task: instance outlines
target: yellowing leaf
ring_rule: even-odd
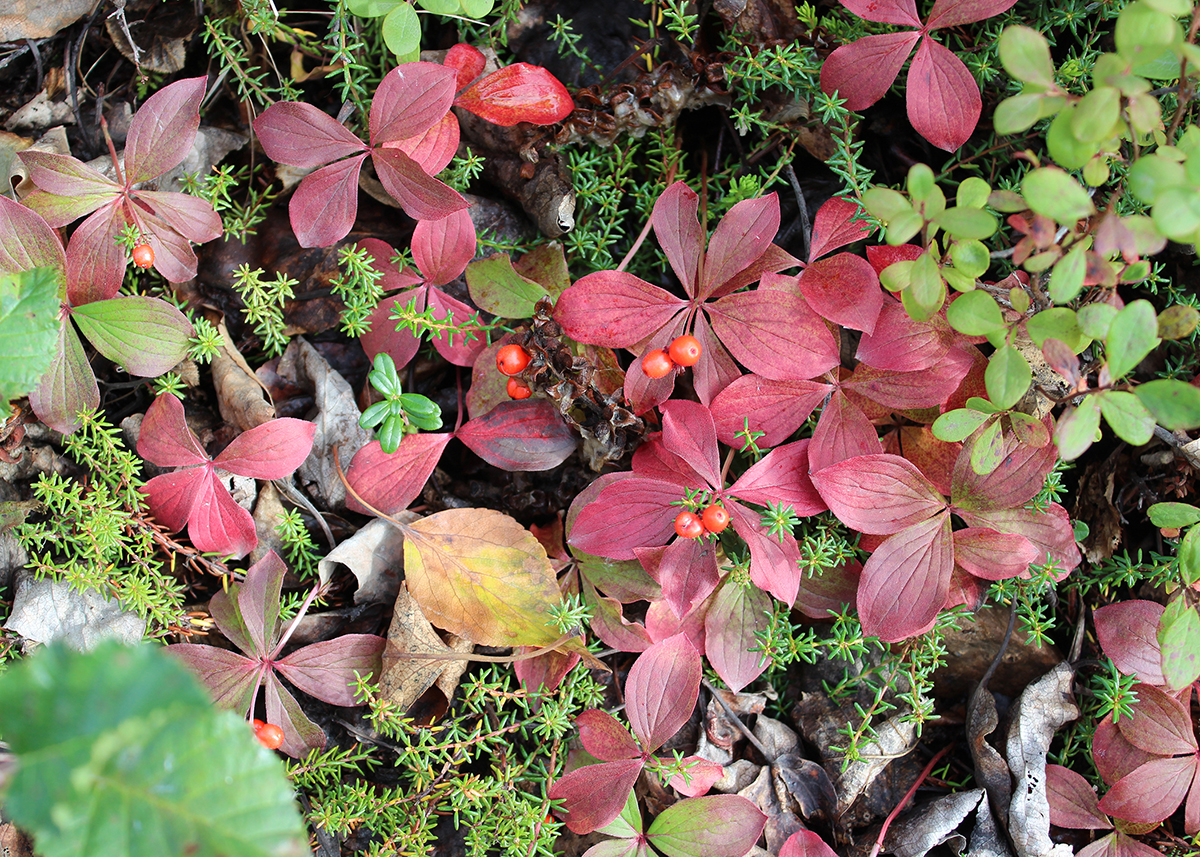
[[[549,609],[561,600],[556,577],[543,547],[534,536],[506,514],[486,509],[451,509],[427,517],[405,528],[405,573],[409,588],[428,619],[437,626],[484,646],[544,646],[559,640],[560,634],[550,620]]]

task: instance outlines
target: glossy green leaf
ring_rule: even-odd
[[[906,188],[914,203],[927,201],[934,192],[936,186],[932,169],[927,164],[917,163],[911,166],[907,175]]]
[[[1011,77],[1022,82],[1047,87],[1054,87],[1054,68],[1047,40],[1041,33],[1028,27],[1014,25],[1005,28],[998,42],[998,49],[1001,62]]]
[[[935,420],[931,427],[931,431],[937,439],[948,442],[958,442],[966,439],[989,418],[991,414],[967,408],[958,408],[942,414]]]
[[[882,221],[889,222],[903,215],[913,213],[913,207],[907,197],[897,191],[888,188],[878,187],[872,187],[863,193],[862,200],[863,205],[870,214]]]
[[[347,5],[348,10],[355,16],[368,18],[386,15],[400,5],[406,5],[403,0],[348,0]]]
[[[1096,395],[1100,402],[1101,412],[1106,422],[1121,439],[1134,446],[1140,446],[1148,442],[1153,436],[1155,420],[1132,392],[1108,390]]]
[[[965,406],[969,409],[978,411],[989,414],[1002,413],[1007,409],[998,407],[985,398],[972,396],[968,398]]]
[[[1138,300],[1130,303],[1116,314],[1111,324],[1105,341],[1106,355],[1111,379],[1116,382],[1129,373],[1161,342],[1157,335],[1157,317],[1153,307],[1147,300]]]
[[[985,372],[985,384],[989,398],[993,404],[1001,408],[1010,408],[1018,402],[1028,389],[1032,376],[1030,366],[1023,356],[1012,346],[1005,344],[999,348],[992,354]]]
[[[40,378],[50,367],[62,321],[59,317],[59,274],[51,268],[37,268],[20,273],[0,275],[0,403],[7,404],[10,400],[26,394],[35,388]]]
[[[1151,521],[1155,526],[1165,528],[1184,528],[1200,522],[1200,507],[1188,503],[1172,502],[1163,502],[1150,505],[1148,512]],[[1200,551],[1200,542],[1195,546]]]
[[[988,270],[991,262],[988,248],[982,242],[974,240],[955,241],[950,248],[950,257],[955,268],[964,274],[973,278],[982,277]]]
[[[1090,341],[1080,330],[1075,311],[1064,307],[1045,309],[1028,319],[1026,326],[1031,339],[1040,348],[1048,338],[1058,339],[1066,344],[1074,353],[1079,353]]]
[[[1077,322],[1082,332],[1091,339],[1103,341],[1107,337],[1112,321],[1116,317],[1118,310],[1110,304],[1102,303],[1095,303],[1080,308],[1076,314]]]
[[[1084,142],[1099,143],[1112,136],[1114,127],[1120,122],[1120,94],[1114,86],[1098,86],[1086,94],[1076,105],[1071,117],[1071,129],[1076,138]]]
[[[1051,218],[1060,224],[1069,225],[1082,218],[1090,216],[1095,210],[1089,195],[1070,174],[1056,167],[1042,167],[1029,172],[1024,178],[1022,184],[1022,194],[1035,212]]]
[[[1111,172],[1107,156],[1099,155],[1089,160],[1082,170],[1082,176],[1085,183],[1090,187],[1099,187],[1107,182]]]
[[[915,260],[911,271],[912,281],[903,294],[914,303],[927,318],[939,309],[945,299],[945,287],[936,261],[930,252],[926,252]]]
[[[880,284],[889,291],[898,292],[908,288],[912,280],[912,270],[914,263],[911,259],[891,264],[880,273]]]
[[[994,234],[998,226],[996,218],[990,213],[980,208],[960,207],[956,206],[948,209],[933,220],[934,224],[954,238],[981,240],[989,237]]]
[[[1133,391],[1154,417],[1157,423],[1171,431],[1188,430],[1200,427],[1200,389],[1190,384],[1174,379],[1157,379],[1137,386]]]
[[[1159,621],[1157,636],[1161,649],[1162,671],[1168,685],[1173,688],[1186,688],[1200,676],[1200,617],[1185,597],[1175,597],[1168,605]]]
[[[946,314],[947,320],[954,329],[968,336],[980,336],[1006,328],[1001,311],[994,298],[989,294],[981,290],[975,290],[964,294],[957,298],[948,306]]]
[[[1086,273],[1086,252],[1084,247],[1077,244],[1059,261],[1054,266],[1049,283],[1050,298],[1056,303],[1064,304],[1074,300],[1082,290]]]
[[[419,51],[421,32],[419,18],[414,8],[406,3],[400,3],[384,19],[382,33],[386,46],[403,61],[415,51]]]
[[[1060,416],[1055,431],[1054,439],[1059,451],[1059,455],[1065,460],[1073,460],[1086,451],[1097,438],[1100,422],[1100,404],[1095,395],[1087,395],[1078,407],[1069,409]]]
[[[968,274],[953,267],[942,267],[940,270],[941,275],[948,286],[958,292],[969,292],[974,290],[976,286],[976,278]]]

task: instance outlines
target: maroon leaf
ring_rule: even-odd
[[[815,833],[809,830],[800,830],[790,836],[780,850],[779,857],[837,857],[836,853]]]
[[[514,401],[503,403],[487,413],[468,422],[457,431],[455,436],[488,463],[509,471],[536,471],[552,469],[562,463],[575,451],[577,443],[575,435],[562,419],[553,405],[545,399],[533,401]]]
[[[266,480],[283,479],[299,468],[311,451],[316,428],[314,423],[292,418],[279,418],[260,425],[239,435],[214,460],[215,465],[235,474]]]
[[[969,139],[978,121],[982,104],[978,85],[968,69],[949,49],[927,37],[922,40],[911,65],[907,81],[907,106],[909,119],[914,129],[937,147],[947,151],[955,151]]]
[[[836,390],[823,409],[809,447],[809,463],[813,473],[846,459],[863,455],[878,454],[884,451],[874,426],[860,408],[840,390]]]
[[[863,335],[856,353],[857,359],[876,369],[903,372],[923,370],[933,365],[944,356],[947,350],[932,323],[914,321],[899,302],[890,298],[884,300],[873,331]]]
[[[323,730],[306,716],[295,699],[282,686],[272,671],[265,676],[264,688],[267,722],[274,723],[280,726],[284,733],[284,741],[279,749],[287,755],[297,758],[304,756],[311,750],[324,748],[327,740]]]
[[[207,689],[212,699],[218,706],[243,714],[249,710],[252,692],[260,672],[258,663],[237,653],[207,645],[181,643],[167,646],[166,651],[183,662]]]
[[[651,218],[656,236],[673,270],[683,285],[686,293],[690,295],[695,294],[696,278],[700,257],[704,250],[704,238],[697,218],[698,194],[681,181],[677,181],[668,187],[656,201]]]
[[[944,353],[937,363],[921,371],[901,372],[875,369],[861,362],[855,369],[853,376],[842,384],[842,388],[852,397],[858,395],[892,409],[905,410],[938,407],[952,395],[972,366],[966,357],[951,350]]]
[[[125,265],[124,249],[114,240],[115,234],[127,223],[120,202],[98,209],[74,229],[67,246],[67,297],[72,306],[115,297],[119,291]]]
[[[896,533],[907,527],[931,520],[947,507],[945,500],[908,460],[894,455],[881,454],[853,457],[814,473],[811,478],[821,496],[838,518],[847,525],[862,532],[883,535]]]
[[[823,204],[814,218],[809,256],[809,260],[815,260],[831,251],[869,236],[874,229],[867,220],[854,220],[860,211],[860,205],[856,200],[843,197],[832,197]]]
[[[714,544],[693,539],[677,539],[665,548],[636,548],[635,553],[650,576],[661,585],[663,598],[677,617],[684,617],[713,592],[720,579]]]
[[[955,562],[970,574],[989,580],[1002,580],[1025,574],[1030,564],[1042,559],[1041,551],[1023,536],[1009,533],[1001,533],[988,528],[971,527],[953,532]]]
[[[1137,823],[1157,823],[1171,815],[1183,801],[1196,774],[1196,758],[1192,757],[1158,758],[1150,760],[1114,784],[1099,803],[1099,809],[1107,814]]]
[[[755,373],[776,380],[796,380],[812,378],[838,364],[837,346],[828,329],[797,294],[761,287],[755,291],[732,294],[706,306],[712,320],[713,330],[737,360]],[[765,282],[779,275],[767,275]]]
[[[414,229],[411,244],[415,263],[425,276],[427,281],[436,285],[443,285],[461,275],[475,254],[476,238],[474,225],[466,208],[440,220],[420,220]]]
[[[868,21],[906,26],[922,27],[914,0],[841,0],[843,6],[857,16]]]
[[[1076,567],[1082,558],[1075,540],[1070,519],[1065,510],[1059,504],[1051,504],[1041,512],[1021,508],[1011,509],[996,509],[979,512],[970,512],[954,508],[969,526],[988,527],[1004,533],[1018,533],[1026,538],[1039,549],[1040,557],[1044,558],[1047,554],[1064,573]]]
[[[440,333],[430,337],[435,349],[450,363],[460,366],[472,366],[480,352],[486,347],[485,339],[479,335],[469,342],[464,335],[456,335],[452,337],[448,334]],[[429,286],[427,292],[427,304],[440,319],[452,315],[455,320],[465,321],[475,313],[475,309],[453,298],[436,287]]]
[[[58,270],[61,276],[65,276],[66,258],[61,242],[44,218],[24,205],[0,194],[0,233],[7,237],[0,247],[0,273],[16,273],[40,267],[49,267]]]
[[[524,121],[539,125],[547,125],[562,121],[573,111],[574,104],[566,87],[544,68],[524,63],[515,63],[504,67],[480,80],[458,95],[455,104],[496,125],[512,126]]]
[[[774,192],[765,196],[738,202],[725,215],[714,230],[705,259],[702,282],[698,285],[696,297],[702,300],[762,256],[778,231],[780,220],[778,197]]]
[[[327,246],[343,238],[352,228],[357,212],[357,190],[362,163],[366,156],[364,153],[321,168],[307,176],[296,189],[289,204],[289,216],[293,230],[301,247],[316,247]]]
[[[635,547],[664,545],[674,533],[675,508],[668,504],[682,498],[683,489],[675,483],[629,475],[605,488],[597,499],[583,508],[570,531],[569,544],[594,555],[627,560],[636,558]]]
[[[303,168],[317,167],[356,153],[365,153],[368,147],[343,125],[311,105],[298,102],[280,102],[268,108],[254,120],[253,127],[266,155],[275,161]]]
[[[663,290],[627,273],[618,271],[600,271],[585,276],[563,292],[555,305],[555,317],[569,337],[578,341],[615,348],[631,346],[649,337],[687,307],[686,303]]]
[[[450,187],[439,180],[428,175],[417,162],[400,149],[386,148],[375,148],[371,154],[378,178],[390,195],[396,199],[407,214],[415,219],[442,219],[468,206],[465,199]]]
[[[930,13],[926,27],[930,30],[937,28],[953,27],[982,20],[1000,14],[1015,5],[1016,0],[937,0]]]
[[[199,550],[239,558],[249,553],[257,544],[257,535],[253,520],[249,513],[234,501],[227,487],[217,478],[210,465],[195,469],[200,474],[193,485],[196,493],[195,500],[188,518],[188,532],[193,545]],[[156,514],[155,504],[156,494],[150,493],[150,511]],[[145,486],[148,492],[155,480]]]
[[[448,165],[455,155],[460,139],[459,121],[453,113],[449,113],[422,134],[402,140],[384,142],[380,148],[396,148],[406,153],[429,175],[437,175]]]
[[[331,640],[314,643],[297,650],[275,663],[276,669],[300,690],[333,705],[352,706],[359,704],[355,694],[356,675],[364,678],[368,676],[377,677],[381,668],[380,661],[386,640],[376,635],[364,634],[346,634]]]
[[[243,582],[231,588],[231,594],[224,591],[218,593],[211,599],[210,611],[224,633],[247,654],[268,654],[277,642],[276,626],[279,616],[282,584],[287,567],[273,550],[248,569]],[[237,634],[225,632],[227,627],[231,632],[244,629],[248,646],[237,638]]]
[[[870,264],[862,257],[846,253],[839,254],[814,262],[801,273],[799,283],[800,291],[810,306],[821,316],[840,325],[869,333],[873,331],[885,300],[878,278]]]
[[[1122,718],[1117,724],[1124,738],[1137,748],[1156,755],[1169,756],[1181,754],[1196,754],[1197,743],[1187,708],[1178,699],[1150,685],[1140,684],[1134,686],[1139,698],[1134,705],[1134,717]]]
[[[1081,775],[1060,765],[1046,765],[1046,787],[1051,823],[1056,826],[1077,829],[1105,830],[1112,828],[1112,823],[1099,809],[1096,793]]]
[[[149,506],[155,519],[171,532],[177,532],[183,529],[186,525],[203,487],[205,470],[201,468],[191,468],[179,471],[160,475],[148,481],[142,490],[147,496]]]
[[[175,396],[159,396],[148,408],[142,423],[136,451],[144,459],[163,467],[174,467],[204,464],[210,459],[195,435],[186,425],[183,406]]]
[[[796,515],[803,516],[816,514],[828,508],[809,479],[809,462],[810,440],[804,439],[775,449],[747,470],[729,490],[729,494],[745,501],[765,506],[774,503],[791,506]]]
[[[782,602],[790,605],[794,602],[800,585],[799,552],[795,539],[786,538],[782,541],[776,537],[769,535],[759,520],[759,516],[737,502],[726,502],[725,506],[730,515],[734,530],[746,541],[751,557],[750,574],[752,582]]]
[[[435,63],[413,62],[400,65],[384,76],[372,99],[369,120],[370,139],[373,145],[417,136],[435,125],[449,112],[454,96],[456,77],[455,71]]]
[[[190,151],[199,127],[199,109],[205,93],[207,77],[197,77],[177,81],[164,87],[147,99],[131,120],[125,144],[124,161],[127,183],[131,186],[157,177],[181,163]]]
[[[662,404],[663,424],[663,442],[665,449],[688,463],[695,472],[712,486],[718,486],[721,482],[715,426],[707,408],[700,404],[681,400],[676,400]]]
[[[684,634],[678,634],[652,646],[640,655],[630,669],[625,688],[628,719],[645,752],[652,753],[674,735],[690,717],[696,703],[701,675],[701,657]]]
[[[739,448],[744,447],[745,439],[736,436],[748,425],[751,431],[764,433],[755,441],[759,447],[772,447],[778,445],[799,428],[830,390],[829,385],[812,381],[774,381],[755,374],[740,376],[718,393],[711,404],[717,435],[722,443]]]
[[[615,761],[644,758],[643,751],[625,728],[611,715],[595,709],[588,709],[579,714],[575,721],[579,732],[581,742],[586,751],[601,761]]]
[[[891,536],[878,546],[864,565],[858,594],[857,607],[864,634],[875,636],[886,642],[895,642],[922,632],[945,605],[949,591],[954,561],[949,512],[945,511],[933,517],[909,527]]]
[[[698,397],[702,403],[708,406],[717,394],[742,374],[727,349],[718,338],[717,334],[703,315],[696,315],[694,323],[693,334],[701,344],[703,350],[701,360],[692,369],[693,383]],[[682,326],[682,316],[679,320]]]
[[[746,686],[765,670],[767,663],[761,652],[749,651],[758,643],[756,632],[767,632],[771,601],[768,595],[756,587],[740,585],[727,577],[708,610],[705,619],[705,655],[723,681],[736,693]]]
[[[982,475],[976,473],[970,463],[971,447],[965,444],[956,464],[952,480],[952,497],[956,509],[976,511],[1022,507],[1038,494],[1057,457],[1057,450],[1051,445],[1040,448],[1023,445],[1010,435],[1005,437],[1004,456],[999,466],[990,473]]]
[[[1104,782],[1111,785],[1156,756],[1137,748],[1126,740],[1110,717],[1103,718],[1097,725],[1093,740],[1093,761]]]
[[[643,767],[642,758],[628,760],[607,762],[576,769],[557,780],[546,793],[550,800],[562,800],[567,814],[565,823],[572,832],[583,835],[611,823],[620,813]]]
[[[847,110],[860,111],[874,104],[882,98],[895,80],[912,49],[920,37],[920,33],[915,31],[900,32],[866,36],[850,44],[839,47],[825,60],[821,70],[821,89],[828,94],[836,93],[846,101]]]
[[[347,480],[359,496],[372,506],[385,514],[393,515],[406,508],[421,492],[437,464],[452,434],[419,433],[407,435],[403,438],[396,452],[390,455],[382,452],[379,441],[372,441],[356,453],[347,473]],[[365,514],[374,514],[352,496],[347,496],[347,508]]]
[[[1167,683],[1162,671],[1161,648],[1157,638],[1158,625],[1165,610],[1164,606],[1155,602],[1143,600],[1130,600],[1101,607],[1094,612],[1097,637],[1104,652],[1122,673],[1136,676],[1141,682],[1160,686]]]

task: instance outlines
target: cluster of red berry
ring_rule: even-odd
[[[252,726],[256,737],[262,745],[271,750],[277,749],[283,744],[284,734],[280,726],[262,721],[258,719],[252,719]]]
[[[694,539],[702,537],[705,533],[720,534],[728,525],[731,519],[728,513],[721,505],[713,504],[706,507],[700,515],[690,511],[682,511],[675,517],[675,531],[680,537]]]
[[[518,400],[529,398],[532,394],[532,390],[524,383],[513,376],[520,373],[529,365],[531,358],[528,352],[521,346],[517,344],[510,344],[502,347],[497,353],[497,368],[503,375],[510,376],[506,386],[507,393],[512,398]]]
[[[654,379],[663,378],[677,367],[691,367],[699,361],[702,351],[700,342],[693,336],[686,334],[674,339],[667,349],[655,349],[648,352],[642,359],[642,369],[647,376]]]

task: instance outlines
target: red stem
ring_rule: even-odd
[[[950,744],[935,754],[903,797],[887,817],[881,828],[876,841],[870,853],[870,857],[878,857],[885,837],[891,823],[899,813],[909,802],[922,782],[927,778],[935,765],[954,745]]]

